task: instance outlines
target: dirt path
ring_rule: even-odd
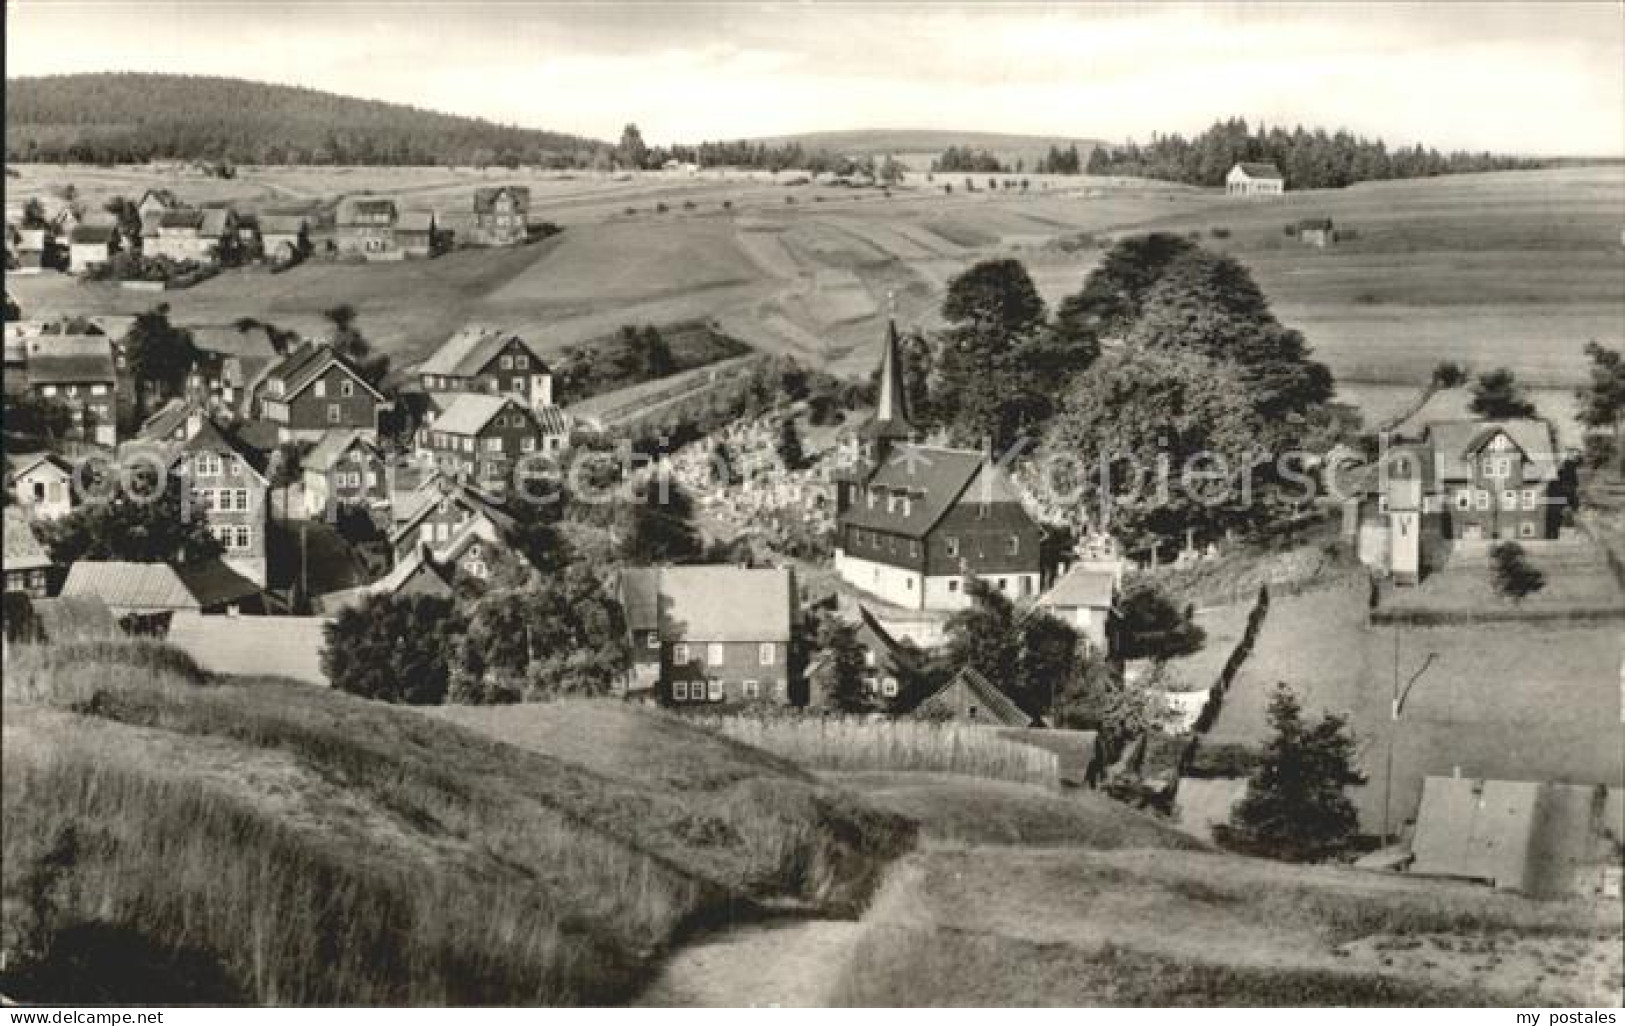
[[[828,1007],[837,1001],[842,982],[860,939],[875,922],[894,922],[910,904],[920,879],[918,855],[906,857],[891,868],[865,915],[858,920],[782,919],[724,930],[690,944],[673,954],[652,986],[635,1003],[643,1007]]]

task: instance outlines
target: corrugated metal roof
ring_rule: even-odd
[[[82,560],[71,565],[61,593],[65,598],[96,597],[113,609],[166,610],[197,610],[202,606],[172,567],[164,563],[147,563]]]

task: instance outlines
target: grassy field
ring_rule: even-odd
[[[1059,799],[1013,785],[935,779],[913,782],[902,776],[840,778],[851,788],[920,819],[927,847],[892,875],[867,916],[836,996],[842,1004],[887,1006],[1242,1005],[1436,1005],[1616,1003],[1621,982],[1617,909],[1579,902],[1541,903],[1461,886],[1324,867],[1295,867],[1207,852],[1152,821],[1089,795]]]
[[[4,724],[5,993],[11,998],[115,1003],[211,1001],[287,1004],[602,1004],[635,994],[672,942],[773,898],[840,913],[863,901],[883,864],[909,843],[911,828],[899,817],[869,810],[791,766],[668,718],[615,705],[573,704],[528,711],[538,744],[513,745],[488,737],[477,715],[469,729],[443,718],[295,685],[205,682],[165,650],[126,645],[74,655],[13,648],[8,654]],[[135,681],[128,668],[143,661],[151,668]]]
[[[1349,717],[1369,784],[1353,790],[1366,829],[1380,830],[1387,743],[1394,742],[1393,825],[1410,818],[1418,805],[1423,776],[1461,774],[1501,779],[1625,784],[1625,731],[1619,682],[1621,650],[1618,623],[1579,626],[1505,623],[1438,627],[1366,627],[1366,593],[1357,587],[1274,599],[1253,650],[1233,682],[1210,736],[1214,742],[1261,743],[1268,735],[1266,709],[1275,683],[1288,682],[1310,713],[1337,712]],[[1402,684],[1433,657],[1412,688],[1397,726],[1390,719],[1396,632]]]
[[[1383,388],[1415,389],[1439,360],[1512,367],[1530,382],[1559,390],[1536,398],[1566,424],[1562,396],[1583,374],[1582,345],[1590,338],[1619,343],[1625,327],[1625,260],[1618,229],[1625,220],[1625,168],[1611,167],[1457,176],[1293,194],[1274,201],[1233,200],[1215,192],[1130,179],[1030,176],[1030,190],[965,190],[963,176],[912,175],[892,192],[781,184],[767,173],[715,172],[622,176],[434,168],[244,168],[232,182],[146,170],[22,166],[8,185],[19,199],[72,182],[88,203],[166,185],[190,201],[234,199],[251,208],[331,204],[341,196],[372,192],[438,211],[452,228],[463,222],[473,187],[508,180],[533,188],[533,217],[567,227],[560,239],[511,252],[461,252],[429,263],[372,267],[310,266],[283,275],[229,274],[164,299],[188,322],[222,324],[248,314],[312,330],[322,308],[347,300],[363,311],[363,325],[387,350],[415,358],[465,322],[484,321],[527,331],[545,350],[598,338],[629,322],[661,324],[708,318],[757,348],[791,352],[844,373],[867,374],[876,363],[883,317],[931,326],[948,278],[976,260],[1011,254],[1024,260],[1052,304],[1077,289],[1107,240],[1151,228],[1192,233],[1248,262],[1283,320],[1302,329],[1357,403],[1393,407]],[[149,306],[151,297],[39,275],[7,282],[30,316],[70,312],[129,312]],[[1359,236],[1321,252],[1283,234],[1282,225],[1306,216],[1329,216]]]

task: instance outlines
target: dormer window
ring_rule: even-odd
[[[897,496],[893,494],[888,494],[886,501],[886,510],[888,514],[896,513]]]
[[[912,505],[912,499],[908,496],[904,496],[902,499],[902,514],[905,518],[911,515]]]
[[[874,509],[876,505],[878,497],[875,489],[871,488],[866,491],[866,504],[868,509]]]

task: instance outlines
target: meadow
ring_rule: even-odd
[[[5,969],[0,986],[9,998],[40,1001],[390,1005],[614,1003],[639,991],[671,946],[691,933],[782,899],[838,915],[864,902],[884,866],[911,842],[913,827],[901,817],[868,809],[788,764],[666,717],[613,704],[565,704],[538,712],[563,718],[556,734],[595,738],[594,746],[516,747],[424,712],[362,701],[322,689],[249,679],[213,680],[162,646],[129,642],[58,651],[9,647],[3,726]],[[681,766],[648,757],[657,752],[682,752]]]
[[[1346,399],[1384,407],[1383,388],[1417,388],[1442,359],[1480,368],[1505,365],[1552,394],[1538,397],[1560,422],[1568,419],[1562,399],[1584,376],[1583,343],[1625,341],[1625,169],[1618,165],[1371,183],[1262,201],[1137,179],[1024,175],[1030,188],[989,190],[984,176],[931,175],[915,171],[891,190],[837,188],[764,172],[597,174],[458,168],[243,168],[233,181],[149,170],[20,165],[8,186],[14,200],[72,183],[89,204],[163,185],[189,201],[237,200],[247,209],[329,206],[343,196],[373,193],[434,210],[453,228],[465,223],[474,186],[509,181],[533,189],[533,219],[566,227],[559,239],[507,252],[458,252],[429,263],[371,267],[311,265],[278,276],[235,272],[163,298],[189,323],[225,324],[245,314],[315,331],[324,307],[351,301],[374,339],[402,359],[416,358],[464,323],[484,321],[525,331],[546,351],[601,338],[624,324],[709,320],[758,349],[781,351],[853,376],[873,370],[884,318],[933,327],[946,281],[976,260],[1009,255],[1024,260],[1050,304],[1075,291],[1111,239],[1146,230],[1179,231],[1234,253],[1250,266],[1283,321],[1300,329],[1338,376]],[[7,281],[29,316],[74,312],[134,312],[151,303],[147,296],[40,275]],[[1302,245],[1282,229],[1302,217],[1329,217],[1354,236],[1324,250]]]

